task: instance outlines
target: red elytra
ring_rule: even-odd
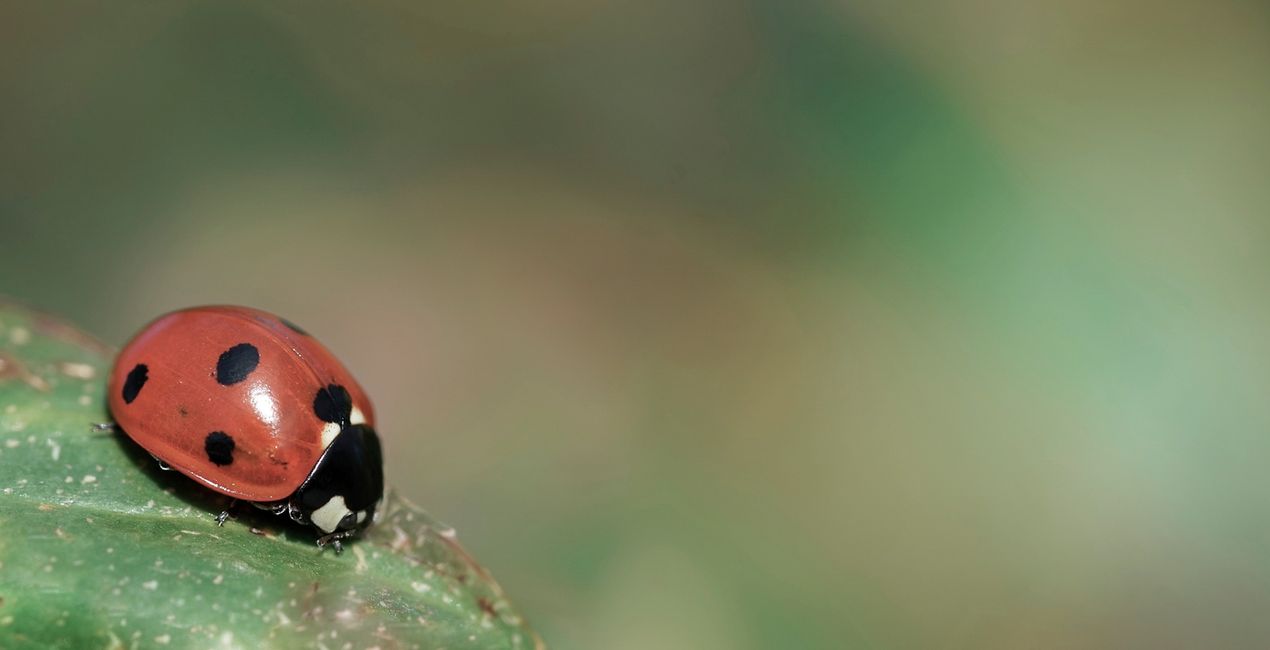
[[[182,310],[162,316],[145,327],[120,351],[109,379],[109,406],[117,424],[138,444],[167,465],[219,493],[262,504],[289,503],[292,519],[344,537],[369,524],[382,493],[382,463],[371,402],[357,381],[323,345],[291,323],[264,311],[235,306],[210,306]],[[319,464],[328,469],[314,489]]]

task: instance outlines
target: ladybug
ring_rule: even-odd
[[[319,530],[318,546],[332,544],[339,553],[342,541],[371,525],[383,496],[382,454],[370,399],[345,367],[320,343],[291,322],[263,311],[237,306],[206,306],[171,312],[146,325],[120,352],[111,371],[108,388],[110,410],[117,426],[161,463],[219,493],[248,502]],[[229,513],[223,512],[216,519],[222,524]]]

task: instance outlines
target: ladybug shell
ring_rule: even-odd
[[[304,483],[341,426],[322,420],[323,402],[330,404],[332,392],[351,402],[352,421],[374,427],[373,409],[367,395],[342,364],[321,344],[294,325],[267,312],[242,307],[214,306],[181,310],[157,318],[132,339],[119,354],[109,380],[109,407],[117,423],[135,442],[174,469],[223,494],[257,503],[285,500]]]

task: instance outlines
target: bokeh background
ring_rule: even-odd
[[[1086,2],[698,1],[546,2],[3,3],[0,7],[0,292],[68,316],[116,345],[157,313],[198,303],[244,303],[278,312],[310,329],[343,357],[377,400],[393,483],[454,526],[555,648],[1084,648],[1265,647],[1270,644],[1270,300],[1270,9],[1238,0]]]

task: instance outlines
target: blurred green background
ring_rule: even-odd
[[[891,2],[672,1],[546,2],[3,3],[0,15],[0,292],[69,316],[116,345],[157,313],[198,303],[244,303],[277,312],[307,327],[340,354],[376,399],[393,483],[454,526],[555,648],[1059,648],[1264,647],[1270,644],[1270,398],[1270,182],[1270,9],[1253,2]]]

